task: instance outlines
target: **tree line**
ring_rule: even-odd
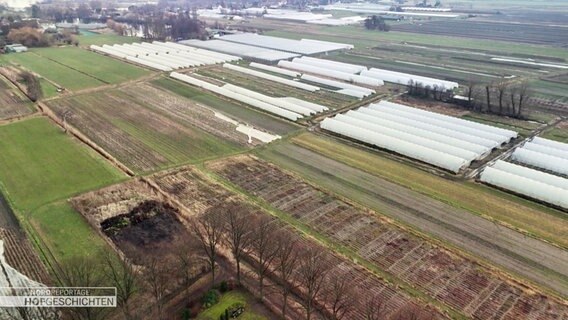
[[[335,273],[336,260],[324,248],[310,243],[281,221],[241,203],[229,203],[210,209],[199,217],[194,217],[189,223],[189,229],[194,238],[174,248],[175,261],[165,261],[154,256],[137,257],[133,259],[117,258],[111,253],[68,261],[58,272],[58,285],[73,287],[93,287],[108,286],[117,288],[117,305],[125,320],[140,319],[150,315],[157,319],[169,319],[170,315],[164,315],[166,303],[175,293],[183,292],[188,295],[188,288],[197,279],[196,274],[210,273],[209,288],[214,288],[218,281],[217,274],[227,262],[236,274],[236,282],[248,288],[261,303],[266,299],[280,299],[275,305],[280,306],[279,317],[283,319],[300,316],[297,310],[289,310],[291,298],[303,308],[303,319],[309,320],[322,317],[333,320],[347,320],[350,313],[356,311],[364,315],[366,320],[432,320],[432,315],[411,302],[393,314],[392,310],[387,309],[386,302],[379,294],[371,293],[360,295],[348,274]],[[65,313],[70,319],[85,320],[96,320],[108,318],[114,310],[102,308],[66,308]],[[141,294],[152,297],[151,304],[141,304],[135,297]],[[207,267],[195,272],[195,268],[205,262]],[[180,284],[183,291],[174,289]],[[224,256],[225,252],[230,253],[230,257]]]
[[[412,80],[406,85],[407,93],[410,96],[426,99],[432,99],[437,101],[457,103],[472,110],[479,112],[484,112],[518,118],[522,118],[531,92],[528,83],[525,81],[518,82],[505,79],[488,83],[481,83],[470,80],[465,85],[465,96],[461,99],[454,98],[454,92],[443,87],[426,85]]]
[[[391,26],[386,23],[384,18],[376,15],[375,15],[367,17],[364,21],[364,25],[366,29],[371,30],[377,30],[386,32],[390,31],[390,27]]]

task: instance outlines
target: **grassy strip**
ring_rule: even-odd
[[[431,197],[458,208],[462,208],[490,219],[499,221],[564,247],[568,247],[568,216],[558,211],[483,185],[469,182],[454,181],[433,175],[418,169],[396,161],[381,157],[376,154],[340,143],[330,138],[318,136],[311,134],[302,134],[292,138],[292,142],[313,151],[380,177]]]
[[[249,306],[253,303],[254,298],[247,293],[240,291],[232,291],[222,295],[218,303],[207,309],[198,315],[196,319],[203,320],[218,320],[220,316],[224,314],[225,310],[226,309],[236,303],[240,303],[245,304],[245,312],[239,316],[238,320],[266,320],[266,318],[262,316],[254,314]]]
[[[87,33],[77,36],[80,46],[84,46],[97,45],[101,46],[105,44],[111,45],[116,44],[122,44],[127,43],[140,42],[140,38],[136,37],[121,36],[116,34],[98,34],[85,32]]]

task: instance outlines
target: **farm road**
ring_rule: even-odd
[[[327,189],[391,217],[413,226],[420,230],[450,243],[486,260],[556,291],[568,297],[568,251],[527,236],[473,214],[465,210],[459,209],[383,179],[298,146],[287,144],[280,144],[266,154],[266,157],[279,163],[284,167],[300,173],[308,179]],[[277,157],[271,157],[270,152],[274,153]]]

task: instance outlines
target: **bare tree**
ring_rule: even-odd
[[[504,100],[508,86],[507,82],[506,82],[503,80],[496,84],[496,87],[498,95],[499,113],[499,114],[503,114],[503,106]]]
[[[474,93],[476,89],[478,84],[473,79],[469,79],[466,84],[468,103],[468,104],[470,108],[473,106],[473,99]]]
[[[184,286],[186,294],[188,294],[188,291],[191,280],[193,277],[193,268],[196,261],[196,258],[194,254],[194,248],[191,244],[185,243],[181,243],[176,249],[176,253],[177,271],[178,275],[182,278],[182,285]]]
[[[154,299],[158,314],[159,319],[163,319],[164,296],[166,295],[168,288],[171,284],[171,276],[166,263],[156,257],[150,257],[145,264],[146,268],[145,277],[147,281],[148,288],[152,295]]]
[[[200,217],[192,220],[191,225],[191,229],[198,240],[200,248],[208,258],[208,262],[212,273],[212,278],[211,287],[213,287],[215,283],[215,264],[217,259],[218,251],[217,246],[222,242],[223,228],[222,212],[220,212],[218,207],[214,207],[205,213]]]
[[[298,246],[298,242],[296,238],[289,230],[283,229],[277,234],[276,240],[278,247],[278,249],[275,261],[275,268],[280,278],[281,282],[280,287],[283,299],[282,308],[281,310],[283,319],[286,319],[288,298],[292,291],[297,287],[295,274],[294,272],[296,268],[300,254],[300,247]]]
[[[274,235],[278,228],[278,221],[266,215],[261,215],[256,218],[252,228],[251,239],[250,247],[257,260],[256,269],[255,267],[258,276],[259,294],[259,298],[262,299],[264,292],[264,279],[268,273],[271,264],[277,255],[279,249],[277,245],[273,240]]]
[[[377,294],[369,296],[365,300],[363,306],[363,310],[366,320],[380,320],[384,318],[385,305],[383,299]]]
[[[226,241],[236,262],[237,276],[237,281],[241,283],[241,271],[240,266],[241,260],[247,249],[250,246],[252,238],[251,233],[251,226],[250,224],[252,216],[247,211],[249,208],[239,203],[233,203],[228,206],[226,215],[228,220],[225,229],[227,236]]]
[[[138,288],[137,284],[138,280],[138,276],[134,266],[129,260],[120,260],[111,253],[105,255],[105,261],[104,274],[109,283],[116,288],[117,296],[117,305],[122,311],[125,319],[132,319],[132,316],[129,303],[132,297],[138,292]]]
[[[522,110],[524,103],[528,100],[530,92],[528,83],[529,82],[525,81],[518,86],[518,98],[517,117],[521,117],[522,115]]]
[[[491,101],[491,88],[493,84],[491,83],[492,84],[487,84],[485,87],[486,94],[487,110],[488,112],[492,112]]]
[[[328,256],[319,248],[312,247],[305,250],[304,253],[300,259],[298,274],[299,280],[305,291],[305,295],[301,302],[306,310],[306,319],[310,320],[318,298],[321,296],[325,278],[330,268],[330,264]]]
[[[105,287],[103,273],[100,271],[101,265],[98,254],[87,257],[81,257],[75,258],[65,261],[60,270],[59,277],[60,285],[66,287]],[[92,320],[105,319],[109,312],[109,309],[105,308],[86,308],[78,307],[76,308],[64,308],[68,313],[68,318],[75,320]]]
[[[326,294],[327,300],[330,305],[331,317],[332,320],[342,320],[353,308],[353,303],[352,299],[354,290],[349,278],[342,276],[332,275],[334,276],[329,277],[328,284],[328,289]]]

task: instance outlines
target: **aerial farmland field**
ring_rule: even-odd
[[[225,114],[257,127],[279,135],[285,135],[291,132],[299,129],[299,127],[291,123],[268,115],[243,106],[232,101],[222,99],[210,93],[205,92],[180,82],[165,78],[152,81],[152,84],[184,97],[188,98],[198,103],[208,106]]]
[[[87,254],[97,246],[97,239],[86,223],[75,211],[68,209],[64,199],[78,193],[122,180],[126,177],[93,151],[79,144],[52,124],[45,118],[36,118],[0,126],[0,164],[4,169],[0,171],[0,187],[24,228],[33,236],[33,241],[57,259],[64,259],[76,255]],[[73,243],[68,241],[71,237],[79,240]],[[60,224],[52,224],[56,219]]]
[[[61,119],[65,112],[71,111],[68,122],[128,167],[137,172],[146,172],[173,165],[186,163],[243,150],[247,143],[246,136],[236,131],[234,126],[216,117],[212,111],[186,99],[148,85],[142,85],[147,90],[140,90],[140,85],[136,84],[118,89],[92,93],[49,101],[48,105]]]
[[[0,76],[0,120],[22,116],[32,113],[33,111],[31,103],[27,97],[12,84],[7,81],[4,77]]]
[[[113,84],[141,77],[150,74],[150,72],[139,67],[107,57],[82,49],[74,47],[64,47],[62,48],[43,48],[20,54],[4,55],[0,60],[4,63],[21,66],[26,69],[36,73],[62,87],[72,91],[95,87],[107,84]]]
[[[49,48],[34,50],[34,53],[38,55],[75,70],[88,75],[105,83],[114,84],[139,78],[151,74],[148,70],[89,51],[74,47],[65,47],[61,48]]]
[[[459,208],[463,208],[483,216],[487,216],[519,229],[528,231],[529,233],[556,243],[564,247],[568,245],[565,235],[568,231],[568,225],[563,213],[501,193],[496,193],[493,189],[478,185],[469,183],[454,182],[411,167],[400,162],[376,155],[371,152],[342,143],[332,139],[309,134],[305,134],[292,139],[293,143],[351,166],[406,187]]]
[[[567,306],[553,298],[526,290],[522,284],[516,284],[469,259],[455,254],[435,245],[428,241],[392,224],[388,221],[364,211],[308,184],[269,163],[250,156],[239,156],[208,164],[209,168],[249,194],[259,198],[277,210],[285,213],[329,240],[350,252],[355,259],[363,258],[376,268],[383,270],[397,279],[433,297],[444,305],[469,317],[484,318],[495,316],[505,316],[529,318],[542,317],[553,319],[566,311]],[[527,309],[522,306],[538,302],[541,308]]]
[[[199,74],[221,80],[225,82],[240,86],[248,89],[275,97],[293,97],[319,104],[332,108],[336,108],[344,106],[356,101],[354,98],[324,90],[319,90],[315,92],[309,92],[270,81],[234,71],[220,66],[212,66],[207,68],[200,68],[198,71]]]
[[[78,90],[103,85],[103,82],[92,77],[55,62],[36,54],[33,51],[15,55],[6,55],[2,56],[1,61],[4,63],[9,63],[13,65],[20,66],[27,70],[34,72],[58,84],[58,86],[66,88],[70,90]]]
[[[509,41],[519,43],[544,44],[558,46],[565,46],[568,42],[568,38],[563,27],[547,26],[543,26],[531,24],[507,24],[495,22],[472,21],[449,20],[445,21],[440,21],[422,22],[410,24],[402,24],[393,26],[393,31],[450,36],[456,36],[469,38],[488,39],[503,41]]]
[[[163,259],[174,259],[176,246],[189,240],[188,230],[183,226],[194,218],[209,215],[211,211],[226,207],[235,202],[249,207],[254,216],[266,215],[261,210],[246,202],[242,196],[230,191],[212,180],[204,173],[192,167],[184,167],[157,173],[149,177],[146,181],[166,192],[181,207],[173,207],[160,195],[156,195],[145,181],[133,181],[109,187],[82,195],[72,200],[73,206],[83,214],[95,228],[100,228],[126,255],[142,261],[149,253],[158,255]],[[423,309],[439,318],[445,318],[434,309],[420,305],[418,301],[361,267],[336,254],[330,253],[326,261],[330,269],[326,277],[330,278],[338,276],[359,283],[358,290],[352,294],[362,297],[371,294],[375,294],[382,299],[385,306],[383,313],[393,315],[401,309],[410,305]],[[328,250],[308,238],[304,238],[292,231],[297,240],[297,245],[303,248],[316,248],[320,251]],[[362,307],[347,311],[351,319],[364,319],[364,311]],[[280,303],[279,291],[273,290],[266,298],[272,303]],[[255,282],[254,276],[247,274],[244,283],[245,287],[254,286]],[[142,220],[143,222],[123,224],[121,219],[129,218]],[[298,307],[290,304],[291,313],[300,316],[302,311],[294,309]],[[245,261],[255,261],[256,257],[251,253]],[[360,299],[353,303],[362,305],[365,299]],[[275,230],[288,228],[284,223]],[[151,238],[153,244],[143,246]],[[270,281],[276,280],[275,275],[270,275]],[[293,295],[302,295],[301,290]],[[144,215],[153,210],[154,214]],[[271,218],[277,224],[276,218]]]

